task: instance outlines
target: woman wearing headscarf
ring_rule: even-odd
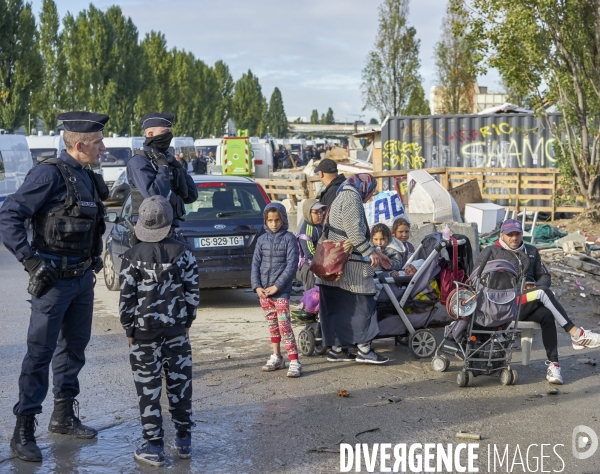
[[[379,364],[385,363],[390,359],[374,352],[370,343],[379,333],[376,311],[375,298],[374,269],[380,265],[387,269],[392,268],[389,259],[382,254],[377,252],[370,242],[370,233],[364,210],[363,203],[369,201],[374,193],[376,185],[375,179],[370,174],[358,174],[348,177],[338,188],[337,195],[331,206],[328,219],[325,225],[326,238],[335,241],[350,240],[353,246],[353,251],[340,279],[335,282],[327,282],[317,278],[317,285],[320,285],[320,317],[323,336],[323,345],[332,347],[327,354],[327,360],[333,362],[355,360],[362,363]],[[357,355],[351,354],[347,349],[355,345],[358,349]]]

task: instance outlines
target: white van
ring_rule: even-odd
[[[47,158],[57,158],[66,148],[62,135],[31,135],[26,137],[27,142],[32,156],[34,166],[35,165]]]
[[[112,185],[126,169],[127,164],[130,158],[134,155],[136,151],[142,148],[145,138],[143,137],[108,137],[103,140],[106,149],[101,155],[100,160],[102,175],[109,189]]]
[[[19,135],[0,134],[0,206],[8,195],[12,194],[20,187],[29,171],[33,166],[33,162],[29,148],[25,136]]]
[[[191,172],[192,168],[192,164],[195,157],[194,141],[192,137],[174,137],[171,142],[170,149],[174,156],[178,155],[180,153],[184,153],[184,159],[186,160],[188,167],[188,172]]]
[[[210,152],[213,152],[217,157],[217,149],[222,143],[222,138],[211,138],[209,139],[198,139],[194,141],[195,151],[199,151],[204,157],[209,157]]]
[[[273,160],[275,145],[274,140],[266,138],[250,137],[250,141],[253,167],[253,173],[256,178],[261,178],[268,179],[270,176],[270,172],[273,168]]]

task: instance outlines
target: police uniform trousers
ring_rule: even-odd
[[[161,401],[162,381],[161,372],[164,367],[166,389],[169,405],[169,410],[176,429],[185,432],[190,431],[193,424],[191,420],[192,410],[192,359],[191,346],[187,335],[161,336],[153,340],[145,340],[135,339],[130,346],[130,361],[133,373],[135,385],[138,396],[144,439],[157,441],[162,439],[164,435],[161,411]]]
[[[95,284],[91,266],[82,276],[64,279],[59,279],[38,298],[32,296],[31,305],[32,309],[27,338],[27,352],[23,361],[19,384],[19,400],[12,410],[16,416],[42,413],[42,403],[46,397],[49,386],[49,367],[52,362],[54,398],[75,397],[80,393],[78,375],[85,363],[85,349],[91,337],[94,291]]]

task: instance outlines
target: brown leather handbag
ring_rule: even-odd
[[[317,245],[310,269],[316,276],[325,281],[332,282],[338,281],[341,277],[345,266],[353,250],[353,246],[350,240],[335,241],[327,239],[329,232],[329,225],[328,220],[331,205],[324,220],[324,231]],[[340,232],[336,229],[336,233]]]

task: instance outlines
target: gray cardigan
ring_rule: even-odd
[[[327,239],[335,241],[350,240],[353,245],[353,252],[357,252],[364,256],[368,256],[375,250],[367,237],[368,231],[363,204],[359,192],[353,187],[347,184],[338,195],[331,206],[328,221],[330,227]],[[354,253],[344,268],[341,279],[336,282],[326,282],[317,277],[316,284],[339,287],[352,293],[372,295],[376,293],[373,279],[375,272],[369,263],[359,261],[359,256]],[[343,231],[346,235],[336,233],[335,229]]]

